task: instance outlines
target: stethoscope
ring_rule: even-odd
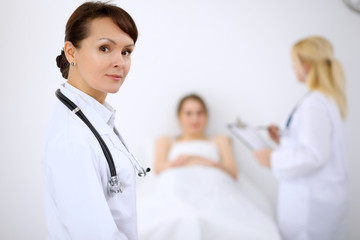
[[[108,182],[108,190],[110,194],[121,193],[123,192],[124,186],[119,180],[116,171],[115,165],[111,154],[106,144],[97,131],[77,105],[76,105],[69,99],[61,93],[59,88],[56,92],[57,98],[74,113],[87,125],[94,135],[98,141],[101,147],[106,159],[109,166],[110,171],[111,175],[110,179]],[[134,167],[137,171],[139,177],[145,177],[147,173],[152,169],[146,167],[146,170],[142,167],[140,163],[134,155],[130,152],[122,138],[118,132],[114,129],[115,134],[117,135],[124,146],[128,152],[131,156],[130,160]],[[134,163],[132,159],[136,160]]]
[[[284,136],[288,135],[291,123],[293,119],[294,114],[296,113],[299,107],[307,96],[311,93],[309,92],[307,92],[297,103],[293,108],[287,120],[286,119],[285,129],[280,132],[280,136]]]

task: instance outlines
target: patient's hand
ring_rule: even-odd
[[[265,167],[270,168],[271,166],[271,156],[272,150],[270,149],[263,149],[261,150],[257,150],[253,152],[255,156],[259,163]]]
[[[186,155],[179,155],[175,160],[170,163],[170,167],[177,167],[187,165],[188,161],[189,163],[190,156]]]
[[[189,156],[187,163],[189,165],[201,165],[214,167],[218,167],[218,163],[217,163],[213,161],[202,157],[196,156]]]
[[[175,160],[170,163],[170,166],[173,167],[177,167],[189,165],[202,165],[207,166],[218,167],[218,163],[212,161],[198,156],[188,155],[179,155]]]

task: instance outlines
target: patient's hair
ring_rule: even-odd
[[[76,9],[70,17],[66,25],[65,34],[65,41],[70,41],[76,48],[80,48],[82,40],[86,39],[90,34],[90,24],[92,20],[99,18],[103,18],[107,17],[111,18],[116,25],[123,31],[131,37],[135,44],[137,40],[138,35],[138,31],[135,23],[131,16],[127,12],[121,8],[106,2],[93,2],[89,1],[84,3]],[[58,55],[56,59],[57,65],[59,67],[63,77],[66,79],[68,78],[69,68],[70,65],[66,58],[64,51],[62,50],[60,55]]]
[[[194,100],[199,102],[202,106],[206,115],[208,114],[208,111],[206,105],[204,101],[199,95],[193,93],[185,96],[181,99],[178,105],[177,112],[178,116],[179,116],[181,111],[184,104],[187,100]]]

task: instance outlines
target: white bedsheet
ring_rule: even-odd
[[[230,240],[243,239],[247,240],[256,239],[276,240],[280,238],[274,218],[271,205],[249,180],[243,176],[236,182],[230,176],[221,170],[212,167],[200,166],[188,166],[165,171],[157,177],[151,175],[140,182],[138,189],[138,231],[140,240]]]

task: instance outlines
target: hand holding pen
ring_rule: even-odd
[[[268,132],[271,139],[278,144],[280,143],[280,137],[281,133],[279,128],[275,125],[271,124],[273,125],[265,126],[258,126],[257,129],[266,129]]]
[[[278,144],[280,143],[280,132],[279,128],[275,125],[269,125],[268,130],[269,135],[272,140]]]
[[[272,124],[268,126],[257,126],[256,129],[259,130],[267,130],[271,139],[278,144],[280,143],[280,136],[284,134],[283,133],[276,125]],[[237,118],[237,123],[236,123],[238,127],[242,128],[246,128],[248,125],[245,123],[239,118]]]

